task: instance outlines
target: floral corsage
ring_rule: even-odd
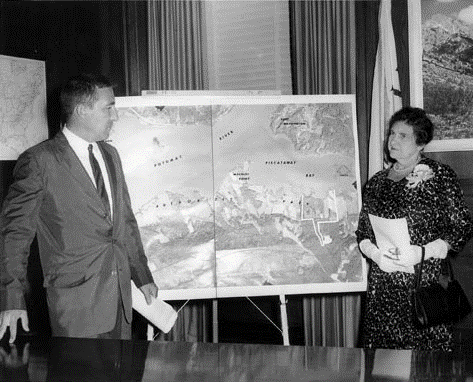
[[[406,178],[408,182],[407,187],[412,189],[417,187],[420,184],[425,181],[434,177],[434,173],[433,171],[428,165],[424,164],[417,164],[413,170]]]

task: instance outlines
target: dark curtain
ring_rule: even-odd
[[[148,29],[149,85],[148,90],[199,90],[208,89],[205,51],[204,47],[205,35],[203,20],[203,6],[201,1],[148,1]]]
[[[356,49],[356,87],[357,119],[360,165],[360,173],[362,185],[366,183],[368,176],[368,153],[371,119],[371,103],[373,79],[377,48],[379,38],[378,21],[378,16],[380,5],[380,0],[355,1]]]
[[[341,1],[291,1],[291,42],[294,94],[331,94],[356,93],[357,109],[357,120],[361,182],[366,183],[368,171],[368,150],[373,76],[379,35],[378,26],[379,1],[354,1],[354,11],[347,2]],[[304,335],[306,344],[328,346],[345,346],[356,345],[356,337],[358,333],[358,323],[363,294],[349,294],[343,295],[309,296],[303,298]],[[350,55],[353,51],[350,43],[355,40],[356,63],[354,70],[356,74],[356,87],[351,80],[350,73],[352,73]],[[352,31],[347,28],[350,22],[350,11],[354,13],[355,39],[350,39]]]
[[[407,106],[410,105],[410,86],[409,63],[408,23],[408,7],[407,0],[392,0],[391,4],[392,8],[392,19],[393,31],[395,39],[398,67],[399,80],[403,106]]]
[[[148,47],[147,0],[139,0],[137,1],[122,1],[121,3],[123,18],[114,20],[117,22],[122,21],[123,27],[124,56],[126,96],[136,96],[141,95],[141,91],[148,88],[149,69],[148,68]]]
[[[379,35],[379,30],[378,17],[380,6],[380,0],[373,1],[356,1],[355,5],[356,33],[357,38],[356,49],[356,91],[357,113],[358,140],[359,146],[361,186],[365,184],[368,179],[368,170],[369,144],[371,120],[371,107],[373,79]],[[360,322],[363,318],[364,294],[361,297],[361,311]],[[359,338],[363,335],[360,331]]]
[[[354,92],[352,57],[355,52],[353,46],[354,38],[353,31],[354,27],[353,8],[353,2],[337,0],[316,1],[310,0],[308,1],[290,1],[291,66],[293,82],[293,94],[350,94]]]

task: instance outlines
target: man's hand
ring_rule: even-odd
[[[17,332],[17,323],[18,319],[21,319],[22,326],[25,331],[29,331],[27,312],[26,310],[8,310],[0,312],[0,339],[3,338],[7,328],[10,327],[10,337],[9,342],[12,343],[15,341]]]
[[[154,283],[150,283],[144,285],[139,288],[144,295],[147,303],[149,306],[152,302],[152,297],[157,299],[158,293],[158,288]]]

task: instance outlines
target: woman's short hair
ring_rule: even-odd
[[[412,127],[415,139],[417,145],[425,145],[429,143],[433,138],[434,126],[431,120],[423,109],[414,107],[406,106],[408,107],[404,107],[393,114],[389,121],[388,137],[391,132],[393,125],[397,122],[403,122]]]

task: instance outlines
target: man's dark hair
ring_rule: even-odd
[[[82,104],[86,104],[91,108],[97,99],[97,89],[113,87],[112,83],[103,75],[97,74],[84,73],[70,78],[61,89],[60,97],[61,109],[61,122],[67,124],[77,105]]]

